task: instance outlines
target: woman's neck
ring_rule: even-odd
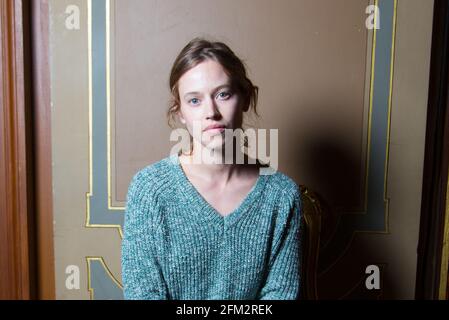
[[[256,168],[255,161],[253,166],[248,161],[249,157],[242,151],[240,156],[233,152],[231,156],[224,154],[225,148],[212,150],[204,147],[201,148],[194,147],[192,153],[187,155],[183,154],[179,156],[180,161],[192,176],[200,177],[208,181],[219,180],[226,184],[228,182],[234,177],[249,174],[251,175]],[[201,153],[195,153],[195,150],[201,150]],[[249,170],[251,165],[254,170]]]

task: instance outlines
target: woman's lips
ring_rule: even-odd
[[[225,127],[224,125],[213,125],[206,127],[207,128],[203,131],[214,132],[220,132],[224,131]]]

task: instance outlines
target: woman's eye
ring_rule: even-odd
[[[193,98],[189,100],[189,103],[195,105],[197,105],[199,103],[199,99],[195,98]]]
[[[218,94],[219,98],[224,99],[228,99],[231,95],[230,93],[226,92],[221,92]]]

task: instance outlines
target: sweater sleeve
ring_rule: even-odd
[[[285,206],[283,206],[288,214],[281,226],[275,233],[274,243],[270,259],[270,263],[268,273],[265,281],[259,293],[258,299],[263,300],[293,300],[298,299],[300,290],[301,278],[301,265],[302,247],[300,234],[302,225],[302,213],[300,197],[298,188],[295,188],[292,200],[285,201]]]
[[[125,214],[124,231],[124,237],[122,241],[122,254],[121,258],[123,287],[125,299],[141,300],[164,300],[168,299],[167,289],[160,266],[155,255],[153,236],[154,229],[151,222],[150,212],[152,209],[145,197],[144,193],[145,189],[136,175],[133,179],[128,190]]]

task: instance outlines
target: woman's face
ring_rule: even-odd
[[[180,103],[179,117],[181,122],[185,124],[193,139],[200,143],[205,147],[209,149],[218,149],[222,148],[225,142],[225,134],[224,129],[234,129],[241,128],[243,111],[240,107],[238,94],[234,92],[231,86],[231,80],[220,63],[210,60],[206,60],[188,71],[179,79],[178,84]],[[213,125],[222,126],[222,128],[208,129],[208,127]],[[194,131],[194,125],[198,127]]]

